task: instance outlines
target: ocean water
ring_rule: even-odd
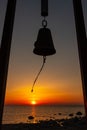
[[[36,123],[40,120],[45,120],[56,119],[69,118],[69,114],[71,113],[75,114],[73,115],[76,116],[76,112],[80,111],[81,113],[82,111],[83,115],[85,114],[84,109],[84,107],[83,106],[71,105],[72,106],[66,105],[53,105],[37,106],[15,106],[17,105],[13,106],[9,105],[4,107],[3,120],[3,124],[8,124],[23,123]],[[34,119],[33,120],[29,120],[28,117],[30,116],[34,116]]]

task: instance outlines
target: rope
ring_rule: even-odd
[[[31,92],[33,92],[34,87],[37,80],[45,64],[46,60],[46,56],[43,56],[43,63],[40,69],[40,70],[37,75],[33,83],[32,87]]]

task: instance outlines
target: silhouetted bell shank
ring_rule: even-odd
[[[35,47],[33,51],[34,53],[38,55],[45,56],[52,55],[56,53],[56,51],[54,47],[52,38],[50,29],[46,28],[40,28],[39,32],[38,33],[37,40],[34,45]]]

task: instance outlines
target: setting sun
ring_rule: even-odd
[[[35,105],[36,103],[36,101],[34,100],[30,102],[32,103],[30,104]]]

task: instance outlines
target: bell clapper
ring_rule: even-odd
[[[41,67],[39,72],[38,73],[33,83],[32,87],[31,92],[33,92],[33,89],[38,78],[45,64],[46,60],[46,56],[43,56],[43,63]]]
[[[31,89],[31,92],[33,92],[33,89]]]

